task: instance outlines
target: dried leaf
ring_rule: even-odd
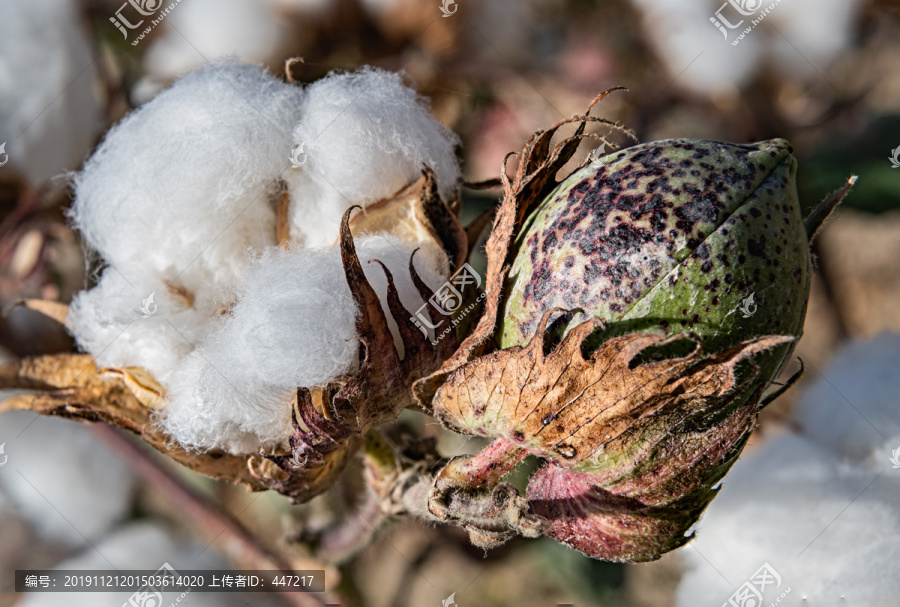
[[[146,370],[140,367],[124,367],[122,368],[105,368],[100,370],[101,375],[117,379],[124,384],[141,404],[152,410],[162,410],[165,406],[165,390]]]
[[[186,451],[164,434],[152,419],[153,410],[141,403],[123,381],[106,381],[88,355],[65,354],[32,358],[0,366],[0,389],[29,390],[38,394],[19,394],[0,403],[0,412],[11,410],[29,410],[44,415],[49,415],[89,422],[101,422],[113,424],[139,435],[153,447],[191,469],[210,477],[240,484],[252,490],[260,490],[266,487],[249,473],[246,456],[237,456],[215,451],[200,453]]]

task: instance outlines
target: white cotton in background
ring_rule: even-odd
[[[158,37],[152,39],[143,58],[145,70],[150,77],[158,81],[166,82],[207,63],[226,56],[235,56],[244,63],[259,63],[271,61],[286,41],[290,31],[269,2],[254,0],[191,0],[179,4],[169,13],[159,27],[163,30]]]
[[[787,588],[791,589],[778,606],[805,606],[891,605],[900,591],[900,578],[895,575],[900,548],[900,480],[886,473],[879,477],[870,469],[843,465],[836,457],[799,436],[782,436],[763,445],[758,451],[739,461],[726,478],[723,488],[697,526],[697,537],[680,553],[689,569],[679,584],[677,606],[722,605],[766,562],[783,578],[780,588],[769,587],[763,595],[763,606],[775,601]]]
[[[900,445],[900,335],[885,333],[871,340],[852,342],[837,353],[830,364],[802,395],[796,407],[796,415],[805,435],[818,444],[840,457],[867,464],[878,470],[890,465],[891,452]],[[818,375],[817,371],[808,369],[806,373]]]
[[[37,417],[31,412],[8,412],[0,415],[0,444],[5,444],[6,463],[0,470],[0,491],[42,538],[71,546],[83,546],[98,539],[129,514],[137,481],[127,467],[98,442],[86,426],[72,421],[48,417]]]
[[[289,167],[283,176],[289,185],[291,198],[290,235],[299,246],[319,246],[336,242],[341,214],[352,205],[365,205],[392,195],[419,177],[425,164],[434,170],[442,197],[449,202],[458,186],[460,172],[454,149],[458,142],[456,135],[433,117],[425,100],[405,84],[402,75],[371,68],[364,68],[356,72],[340,74],[334,73],[308,86],[303,100],[300,118],[293,132],[293,145],[302,145],[304,155],[296,155],[303,164],[298,168]]]
[[[760,32],[752,32],[735,47],[731,43],[736,34],[730,31],[728,40],[710,21],[719,5],[702,0],[633,0],[634,4],[641,10],[648,40],[656,49],[658,58],[665,64],[674,86],[702,94],[713,94],[734,92],[750,81],[755,74],[765,51],[766,41]]]
[[[87,547],[79,554],[60,563],[55,570],[143,570],[156,571],[166,563],[177,572],[185,574],[192,570],[225,570],[233,567],[213,550],[205,550],[203,545],[177,540],[173,532],[159,524],[146,522],[131,524],[113,533],[92,547]],[[121,607],[125,605],[151,605],[138,596],[135,603],[129,602],[133,592],[105,592],[101,593],[80,592],[76,593],[35,593],[23,595],[18,607]],[[244,593],[211,593],[193,592],[178,601],[182,592],[162,592],[162,603],[152,602],[153,607],[161,607],[178,604],[194,607],[246,607],[248,595]],[[272,607],[272,602],[254,595],[252,604],[260,607]]]
[[[102,127],[102,109],[95,91],[97,71],[78,13],[78,4],[67,0],[28,0],[0,2],[0,144],[4,143],[9,164],[4,168],[20,170],[36,188],[53,177],[77,168],[88,154]],[[0,160],[6,157],[0,152]]]
[[[168,404],[161,422],[169,434],[183,445],[199,448],[219,448],[235,453],[254,453],[262,446],[269,448],[282,446],[291,432],[290,401],[297,386],[311,387],[323,385],[355,369],[360,351],[355,326],[358,311],[344,276],[338,247],[314,249],[298,249],[288,252],[274,247],[251,266],[238,290],[238,302],[229,315],[218,320],[214,335],[201,345],[198,352],[191,354],[171,381]],[[377,234],[356,238],[357,252],[368,278],[386,310],[386,280],[379,265],[367,263],[372,258],[381,260],[390,270],[405,308],[413,312],[424,303],[407,270],[413,247],[392,236]],[[416,254],[416,269],[428,286],[435,288],[445,280],[440,268],[443,261],[427,248]],[[396,324],[389,319],[397,342]]]
[[[818,79],[822,72],[851,45],[863,3],[859,0],[790,0],[779,3],[771,15],[780,32],[770,32],[772,64],[792,77]]]
[[[201,311],[171,293],[163,281],[143,279],[130,282],[113,267],[106,267],[96,287],[77,294],[70,303],[66,326],[76,336],[82,349],[94,355],[98,366],[140,366],[150,372],[156,380],[164,384],[180,362],[206,334],[211,315],[210,311]]]

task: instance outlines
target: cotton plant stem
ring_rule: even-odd
[[[527,452],[506,440],[498,437],[476,455],[457,458],[451,461],[439,475],[438,487],[443,482],[457,484],[472,489],[488,487],[497,484],[503,477],[514,469],[526,456]]]
[[[90,424],[94,434],[123,459],[140,477],[167,497],[175,510],[191,522],[203,534],[211,538],[220,539],[235,547],[230,553],[237,554],[252,567],[260,569],[276,569],[290,575],[294,571],[288,562],[262,545],[257,539],[242,523],[211,500],[189,488],[174,475],[159,464],[152,456],[119,430],[103,423]],[[309,607],[326,605],[328,598],[319,593],[280,592],[284,601],[294,607]]]

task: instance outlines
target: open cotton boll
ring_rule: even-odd
[[[112,130],[75,180],[75,202],[70,216],[91,246],[132,282],[146,275],[168,282],[178,277],[178,283],[196,300],[218,296],[218,289],[235,281],[245,263],[249,248],[261,248],[274,242],[275,218],[271,198],[290,151],[289,125],[297,121],[302,89],[280,82],[258,66],[221,62],[192,72],[127,117]]]
[[[9,155],[9,167],[21,171],[36,187],[55,176],[79,167],[102,128],[102,109],[94,90],[97,74],[87,38],[81,26],[76,3],[66,0],[30,0],[22,2],[0,2],[0,144],[6,142],[5,153]]]
[[[201,310],[190,306],[181,298],[172,295],[162,281],[146,279],[130,283],[115,268],[107,267],[95,288],[76,294],[69,307],[66,324],[83,350],[93,354],[99,366],[141,366],[151,373],[157,381],[164,383],[179,365],[181,358],[188,354],[206,333],[209,319],[214,313],[211,309]]]
[[[840,456],[872,465],[879,470],[889,463],[892,450],[900,446],[900,376],[897,372],[897,362],[900,358],[900,334],[883,334],[869,341],[851,342],[836,354],[828,367],[804,393],[796,408],[796,416],[805,433],[812,440]]]
[[[165,17],[162,36],[154,39],[144,56],[144,65],[148,74],[157,80],[168,81],[192,69],[205,65],[208,61],[234,55],[244,62],[254,63],[272,60],[286,40],[288,32],[286,24],[282,23],[269,3],[256,0],[193,0],[180,4]]]
[[[729,598],[767,562],[782,577],[780,587],[773,583],[764,589],[761,605],[770,605],[790,587],[790,591],[777,605],[782,606],[890,605],[900,591],[900,578],[896,577],[897,548],[900,544],[900,482],[886,474],[880,477],[871,469],[843,464],[835,457],[800,436],[782,436],[762,445],[757,452],[737,462],[697,529],[697,537],[680,553],[689,568],[680,584],[676,599],[679,607],[728,604]]]
[[[234,453],[250,453],[284,445],[291,432],[290,401],[297,386],[310,387],[323,385],[355,370],[360,350],[355,327],[358,310],[345,279],[338,247],[284,251],[279,248],[270,249],[248,269],[247,276],[238,289],[238,301],[229,315],[219,319],[214,333],[172,378],[162,424],[170,435],[182,445],[203,449],[218,448]],[[409,275],[408,264],[414,247],[391,235],[377,234],[356,238],[356,248],[367,277],[380,298],[387,315],[386,295],[387,283],[380,265],[365,263],[370,259],[380,259],[391,271],[403,305],[412,312],[424,303]],[[440,254],[428,246],[416,255],[416,271],[431,288],[443,283]],[[397,324],[388,318],[398,344]]]
[[[137,480],[125,464],[113,456],[96,439],[85,425],[61,419],[41,417],[35,420],[33,412],[15,412],[0,414],[0,444],[5,444],[6,466],[0,475],[0,490],[42,538],[74,547],[95,541],[129,514]]]
[[[292,203],[290,210],[290,235],[301,247],[333,244],[337,238],[340,215],[353,204],[365,205],[392,195],[419,177],[425,164],[433,169],[443,198],[449,201],[458,186],[460,171],[454,151],[458,138],[431,115],[427,103],[412,89],[405,85],[400,74],[368,68],[352,73],[332,74],[310,85],[304,97],[299,121],[293,131],[294,145],[303,145],[302,166],[285,170],[284,177],[288,184]]]

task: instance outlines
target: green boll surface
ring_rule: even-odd
[[[809,249],[795,183],[796,163],[787,140],[778,139],[745,145],[686,139],[673,139],[634,146],[607,156],[567,177],[529,217],[515,245],[515,257],[504,291],[500,344],[504,348],[528,343],[544,312],[555,307],[584,310],[569,323],[570,328],[590,315],[606,322],[608,328],[603,336],[663,328],[669,332],[692,331],[702,337],[705,354],[714,353],[755,337],[766,335],[801,335],[812,274]],[[785,346],[757,356],[760,372],[753,389],[774,378],[793,346]],[[742,402],[752,390],[744,390]],[[752,304],[744,304],[752,294]]]

